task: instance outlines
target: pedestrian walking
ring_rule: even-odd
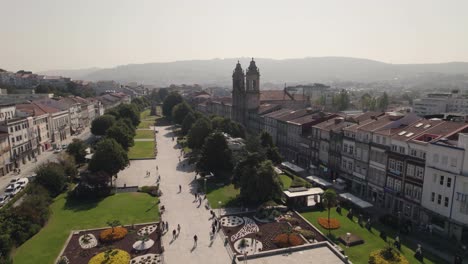
[[[197,241],[198,239],[197,235],[194,235],[194,247],[198,246],[197,245]]]
[[[173,239],[177,238],[176,237],[176,233],[177,234],[176,230],[174,229],[172,233],[173,233]]]
[[[169,228],[169,225],[167,221],[165,223],[165,228],[168,232]]]
[[[214,235],[216,230],[215,225],[212,225],[212,233],[214,237]]]
[[[180,224],[178,224],[177,229],[177,233],[180,234],[180,228],[181,230]]]
[[[201,201],[203,200],[199,199],[199,206],[198,204],[199,208],[201,205]]]
[[[181,192],[181,188],[182,188],[180,184],[179,186],[179,194]]]
[[[158,166],[156,166],[156,170],[158,170]]]

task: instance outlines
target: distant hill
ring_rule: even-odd
[[[94,67],[92,68],[81,69],[65,70],[50,70],[38,72],[37,74],[52,76],[58,76],[69,77],[73,79],[81,79],[85,76],[92,73],[97,71],[101,69],[100,68]]]
[[[313,58],[289,59],[279,60],[259,58],[255,60],[260,70],[262,82],[280,85],[287,83],[302,83],[344,81],[370,82],[414,78],[424,75],[431,74],[453,75],[458,74],[468,74],[468,62],[454,62],[434,64],[391,64],[365,59],[341,57],[315,57]],[[230,58],[226,59],[198,60],[124,65],[106,69],[90,69],[73,71],[69,74],[65,71],[54,71],[60,75],[92,81],[105,80],[113,80],[124,83],[131,82],[136,82],[161,86],[172,84],[190,84],[195,83],[206,86],[215,85],[229,86],[231,82],[231,75],[236,63],[237,59]],[[250,58],[239,58],[244,70],[248,67]]]

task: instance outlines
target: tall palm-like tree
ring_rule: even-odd
[[[328,227],[329,235],[331,234],[330,223],[330,212],[332,207],[335,206],[337,198],[337,195],[335,190],[333,189],[328,189],[323,193],[322,197],[322,201],[325,207],[327,208],[328,212]]]
[[[113,234],[114,232],[114,228],[120,226],[121,226],[121,222],[118,220],[111,220],[113,221],[108,221],[107,223],[110,227],[111,225],[112,231]]]

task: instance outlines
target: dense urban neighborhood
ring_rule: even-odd
[[[245,71],[239,61],[232,72],[231,96],[195,85],[149,88],[142,85],[121,85],[113,82],[113,89],[99,83],[86,83],[68,78],[41,76],[28,72],[2,72],[0,102],[1,160],[0,263],[182,263],[297,263],[317,259],[324,263],[462,263],[466,256],[464,244],[468,241],[467,172],[468,125],[465,121],[463,107],[421,111],[421,103],[430,99],[413,100],[414,112],[410,104],[395,104],[393,96],[384,92],[379,96],[363,95],[356,104],[350,91],[334,89],[323,84],[289,86],[274,90],[262,89],[260,71],[253,57]],[[457,91],[443,98],[462,98]]]

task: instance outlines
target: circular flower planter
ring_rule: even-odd
[[[263,247],[263,246],[262,242],[252,238],[243,238],[234,242],[234,247],[236,251],[240,254],[244,254],[247,251],[248,255],[252,255],[262,251]],[[242,243],[243,239],[245,241],[243,246]]]
[[[146,234],[148,234],[148,235],[156,231],[157,227],[157,226],[155,223],[154,225],[146,226],[139,229],[137,233],[139,235],[137,236],[142,236]]]
[[[130,264],[161,264],[162,262],[161,258],[159,254],[144,254],[146,255],[139,256],[132,259],[131,258]]]
[[[244,221],[241,217],[235,216],[226,216],[222,218],[221,218],[220,222],[222,226],[227,227],[235,227],[243,224],[244,222]]]
[[[98,242],[96,238],[93,234],[89,233],[79,237],[79,245],[84,249],[89,249],[97,246]]]

